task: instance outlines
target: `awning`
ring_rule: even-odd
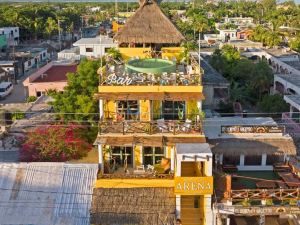
[[[167,100],[174,101],[195,100],[204,100],[205,98],[202,92],[186,92],[188,93],[182,92],[173,92],[175,93],[166,92],[150,93],[148,92],[130,93],[130,87],[128,87],[128,92],[124,93],[98,93],[94,95],[96,99],[111,100]]]
[[[230,156],[239,155],[243,154],[246,155],[259,155],[263,154],[274,155],[285,155],[283,154],[292,155],[296,155],[296,147],[292,138],[282,137],[284,138],[258,138],[254,139],[254,138],[249,139],[241,138],[228,138],[208,140],[209,144],[211,145],[211,149],[214,154],[222,154]]]

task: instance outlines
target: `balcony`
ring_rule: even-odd
[[[115,121],[103,121],[99,122],[99,134],[102,135],[102,134],[117,133],[125,135],[130,134],[144,134],[148,135],[159,134],[171,134],[175,135],[182,134],[203,134],[202,129],[201,123],[189,120],[184,121],[172,120],[165,120],[161,119],[154,121],[119,121],[121,122]]]
[[[98,135],[95,144],[114,145],[127,145],[131,146],[133,143],[137,144],[152,146],[173,145],[177,143],[200,143],[205,142],[205,138],[203,134],[202,124],[199,116],[199,120],[196,115],[194,120],[187,119],[185,120],[168,120],[160,119],[147,121],[133,120],[123,120],[118,121],[118,117],[116,120],[112,119],[104,119],[100,120],[98,130]],[[186,118],[192,118],[191,116]]]

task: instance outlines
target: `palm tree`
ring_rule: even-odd
[[[257,63],[253,71],[253,79],[251,79],[251,81],[250,86],[254,89],[258,90],[259,96],[259,100],[263,99],[262,98],[262,93],[267,92],[269,92],[270,87],[272,83],[272,72],[270,68],[266,62],[264,61],[259,61],[261,62]]]
[[[56,21],[51,17],[48,17],[46,23],[45,31],[49,39],[53,33],[53,32],[58,30],[58,26]]]
[[[207,18],[201,15],[198,14],[193,16],[193,24],[194,30],[199,32],[202,37],[204,31],[206,31],[210,28],[209,26],[209,22]]]

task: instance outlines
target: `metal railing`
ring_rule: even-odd
[[[119,121],[121,122],[115,121],[99,121],[99,134],[118,133],[122,133],[123,135],[137,133],[150,135],[157,134],[164,134],[170,133],[175,135],[180,134],[202,134],[202,127],[200,122],[193,122],[195,121],[188,122],[184,122],[176,120],[162,121],[164,120],[158,120],[154,121]]]
[[[122,85],[131,86],[155,86],[159,85],[164,86],[191,86],[202,85],[202,78],[200,74],[195,74],[173,73],[169,73],[158,75],[141,73],[123,74],[116,74],[114,72],[102,77],[100,84],[102,86],[124,86]]]

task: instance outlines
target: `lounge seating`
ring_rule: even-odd
[[[168,131],[168,127],[165,123],[165,120],[163,119],[158,119],[157,122],[158,128],[160,131],[161,132],[167,132]]]
[[[143,174],[147,171],[145,171],[145,166],[143,165],[139,165],[141,166],[137,166],[136,169],[132,172],[135,174]]]
[[[189,132],[191,129],[191,125],[192,121],[188,119],[186,119],[185,123],[182,125],[181,130],[184,132]]]

